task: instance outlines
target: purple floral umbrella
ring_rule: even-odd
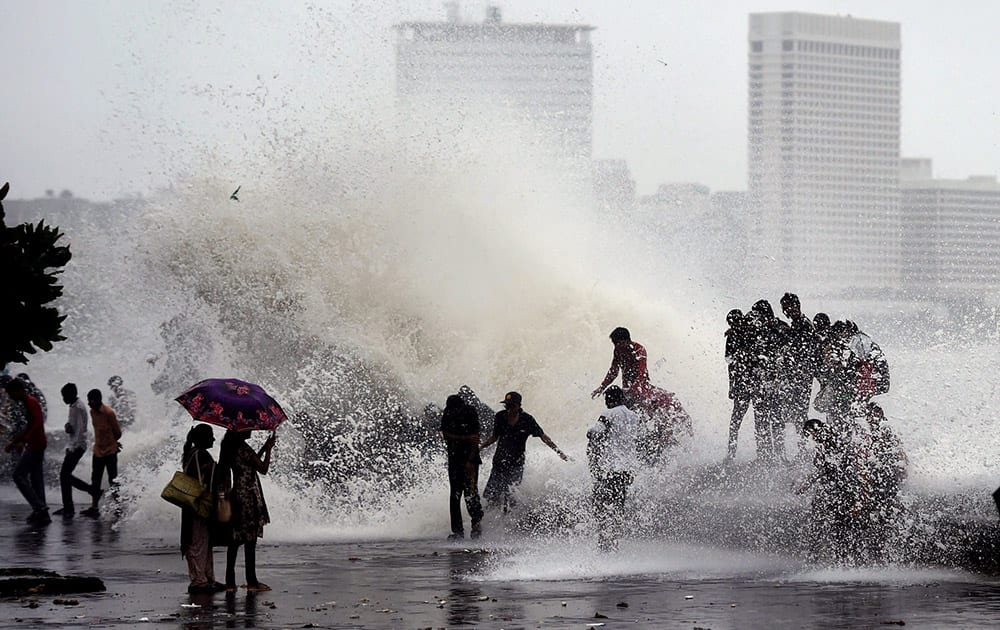
[[[233,378],[217,378],[202,381],[191,387],[175,399],[179,403],[186,409],[195,420],[212,424],[236,431],[249,430],[262,430],[271,431],[288,418],[279,404],[258,385]]]

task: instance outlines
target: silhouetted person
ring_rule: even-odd
[[[480,434],[480,424],[475,409],[464,401],[460,395],[456,394],[448,396],[441,418],[440,428],[446,444],[449,485],[449,505],[451,524],[451,540],[464,538],[464,528],[460,502],[464,495],[471,522],[471,537],[478,538],[481,533],[481,521],[483,512],[478,491],[478,477],[481,460],[479,452]]]
[[[60,472],[60,482],[62,507],[53,514],[72,519],[75,513],[75,508],[72,492],[74,488],[86,492],[93,502],[96,494],[92,486],[73,474],[77,465],[86,452],[88,444],[88,426],[90,422],[87,406],[79,397],[77,386],[73,383],[66,383],[61,389],[62,400],[68,405],[68,418],[65,428],[69,440]]]
[[[753,334],[746,316],[738,309],[732,309],[727,316],[728,329],[726,333],[725,358],[728,365],[729,385],[729,398],[734,402],[730,421],[727,460],[732,460],[736,456],[739,430],[750,405],[753,395]]]
[[[813,379],[817,370],[817,344],[812,322],[802,314],[799,298],[794,294],[785,292],[780,301],[783,313],[789,320],[788,331],[782,359],[780,393],[784,422],[792,423],[799,435],[807,418],[810,405]]]
[[[118,453],[120,449],[119,440],[123,434],[114,411],[104,403],[101,391],[93,388],[87,395],[94,435],[91,484],[93,493],[93,505],[80,513],[84,516],[93,517],[99,516],[98,503],[103,492],[101,488],[105,471],[107,472],[109,492],[116,496],[116,479],[118,475]]]
[[[626,397],[626,404],[632,408],[648,396],[648,392],[651,386],[647,365],[647,353],[644,347],[640,344],[631,340],[629,330],[623,327],[619,327],[614,329],[609,336],[614,346],[613,356],[611,365],[603,381],[591,394],[594,399],[603,392],[617,377],[620,371],[622,379],[622,388]]]
[[[538,437],[564,460],[569,459],[544,432],[533,416],[521,409],[522,396],[517,392],[508,392],[501,403],[506,409],[497,413],[494,422],[493,435],[481,446],[481,450],[497,443],[493,459],[493,467],[484,492],[484,498],[492,505],[500,505],[505,513],[513,504],[512,489],[522,481],[525,459],[525,450],[528,437]]]
[[[47,444],[44,426],[45,417],[40,404],[37,399],[27,393],[25,383],[16,378],[6,383],[5,391],[15,404],[23,407],[27,422],[23,430],[15,434],[5,448],[5,452],[16,452],[20,454],[12,474],[15,484],[33,510],[27,522],[43,525],[50,523],[51,519],[46,502],[43,472],[44,464],[44,454]]]
[[[753,381],[754,393],[752,401],[754,406],[755,434],[758,460],[765,461],[779,460],[784,458],[784,419],[781,412],[779,385],[781,353],[787,338],[787,324],[777,319],[769,302],[762,299],[754,304],[749,315],[753,332],[754,377]]]
[[[259,581],[256,572],[256,542],[263,534],[263,527],[270,522],[269,515],[258,475],[268,473],[271,460],[271,454],[277,438],[273,432],[256,453],[245,441],[251,436],[251,431],[236,431],[228,430],[222,440],[219,465],[232,473],[230,499],[232,504],[231,537],[227,550],[225,590],[233,593],[236,589],[235,565],[240,547],[244,548],[246,587],[248,591],[268,591],[272,588]]]
[[[802,493],[814,486],[814,493],[810,514],[810,557],[814,560],[836,560],[862,563],[867,561],[871,532],[871,502],[867,491],[869,483],[864,453],[853,436],[836,433],[820,420],[810,419],[804,425],[803,434],[815,440],[814,471],[796,491]]]
[[[108,402],[108,406],[114,410],[121,426],[125,428],[130,426],[135,422],[137,410],[137,398],[135,393],[131,390],[124,387],[122,377],[115,375],[108,379],[108,385],[111,391]]]
[[[899,438],[886,421],[883,410],[878,404],[871,402],[866,405],[866,418],[870,431],[868,435],[868,478],[870,482],[870,494],[872,501],[872,518],[874,530],[872,549],[873,556],[879,560],[884,560],[886,542],[892,539],[898,520],[904,509],[899,499],[900,486],[907,476],[908,459]]]
[[[44,416],[47,418],[48,416],[47,400],[44,394],[41,390],[31,379],[27,373],[22,372],[16,375],[16,378],[22,381],[25,385],[26,391],[28,395],[33,397],[39,402]]]
[[[611,386],[604,391],[606,409],[587,433],[588,441],[588,460],[594,484],[592,498],[594,513],[597,523],[599,544],[602,549],[614,549],[625,530],[626,504],[629,490],[634,480],[634,475],[639,466],[638,448],[643,437],[641,433],[641,421],[638,415],[625,406],[623,391],[616,386]]]
[[[181,513],[181,527],[180,546],[182,555],[187,561],[190,582],[188,588],[188,593],[209,593],[224,590],[225,586],[216,581],[214,571],[212,536],[215,523],[213,516],[202,518],[189,509],[183,509]],[[184,472],[193,478],[201,480],[205,486],[210,488],[214,497],[222,482],[221,475],[216,476],[216,464],[209,450],[215,442],[213,430],[209,424],[198,424],[188,431],[184,445],[181,461]]]

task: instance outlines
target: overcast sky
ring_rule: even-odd
[[[303,133],[322,132],[331,117],[343,120],[392,106],[395,22],[407,20],[440,20],[445,16],[442,1],[317,3],[179,0],[169,2],[0,0],[0,49],[4,82],[0,103],[0,181],[12,181],[12,198],[41,196],[46,189],[70,189],[79,196],[101,199],[150,191],[192,171],[221,145],[238,152],[240,143],[257,132],[262,109],[271,123],[293,118]],[[1000,3],[993,0],[951,2],[908,0],[857,1],[651,0],[612,3],[605,0],[500,1],[504,21],[578,23],[594,25],[594,156],[627,159],[642,194],[665,182],[701,182],[715,189],[746,189],[746,49],[748,12],[792,10],[896,21],[902,24],[902,155],[934,158],[936,176],[959,178],[1000,172],[1000,112],[997,61],[1000,56]],[[463,17],[480,21],[487,2],[462,2]]]

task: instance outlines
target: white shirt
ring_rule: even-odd
[[[599,438],[604,441],[604,447],[600,450],[601,467],[608,471],[636,471],[640,465],[637,449],[641,431],[641,421],[638,415],[623,405],[605,410],[597,422],[588,432],[588,437]]]
[[[89,422],[89,411],[85,403],[79,398],[69,405],[68,423],[71,427],[70,440],[68,447],[69,450],[78,450],[87,448],[87,434]]]

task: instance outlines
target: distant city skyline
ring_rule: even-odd
[[[10,63],[0,106],[0,180],[12,182],[11,198],[42,196],[47,188],[97,199],[148,192],[187,176],[198,175],[222,153],[239,156],[264,124],[323,133],[334,120],[372,119],[392,104],[395,22],[445,19],[445,8],[436,0],[404,2],[368,10],[349,3],[325,5],[166,2],[140,5],[114,0],[97,3],[54,2],[38,3],[3,1],[7,33],[0,40],[0,52]],[[958,10],[942,10],[939,3],[814,0],[778,4],[756,0],[711,3],[638,1],[625,8],[595,0],[568,2],[498,2],[506,22],[537,22],[592,25],[594,54],[594,158],[626,159],[640,194],[651,193],[660,183],[697,182],[718,190],[744,190],[747,184],[747,125],[746,32],[749,13],[778,10],[847,15],[901,23],[901,156],[933,158],[938,177],[959,178],[1000,172],[1000,99],[991,79],[999,47],[994,28],[1000,21],[1000,2],[967,2]],[[463,2],[460,9],[465,20],[482,21],[487,2]]]

